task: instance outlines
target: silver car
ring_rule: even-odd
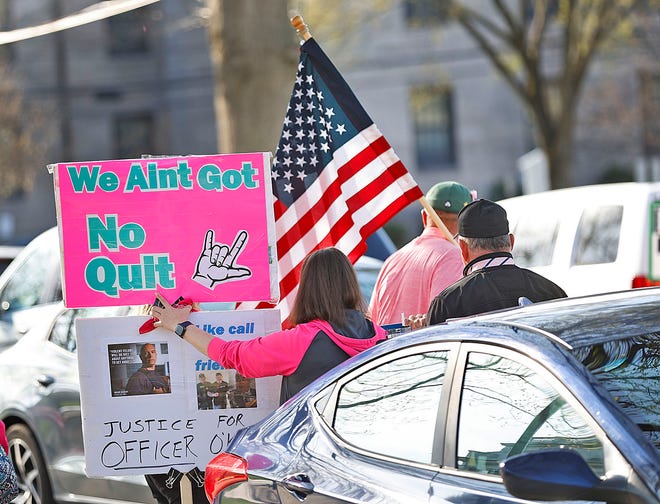
[[[126,309],[109,308],[68,310],[60,303],[41,306],[31,329],[14,345],[0,354],[0,414],[6,425],[10,455],[18,472],[21,495],[16,502],[39,503],[92,501],[96,503],[140,502],[153,503],[153,498],[142,476],[124,476],[120,478],[89,479],[85,474],[75,333],[75,317],[83,316],[123,315]]]
[[[120,478],[89,479],[85,475],[74,321],[77,316],[121,315],[127,308],[68,310],[63,307],[59,260],[60,256],[57,229],[52,228],[36,238],[21,252],[0,277],[0,417],[6,424],[10,455],[17,469],[21,494],[15,502],[45,504],[55,502],[93,502],[99,504],[116,504],[122,502],[154,504],[154,500],[143,476],[124,476]]]
[[[578,298],[566,298],[452,321],[394,337],[349,359],[313,382],[263,420],[240,431],[226,449],[206,466],[206,488],[216,503],[309,504],[315,503],[442,504],[519,504],[540,501],[600,501],[612,504],[660,504],[660,410],[658,406],[660,373],[660,287]]]

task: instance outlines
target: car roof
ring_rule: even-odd
[[[658,307],[660,303],[660,286],[602,294],[558,299],[456,319],[392,337],[384,345],[377,345],[355,357],[372,358],[396,349],[434,342],[480,342],[515,348],[519,351],[534,356],[560,348],[564,351],[570,351],[606,342],[621,340],[640,335],[660,334],[660,320]]]
[[[0,257],[4,259],[5,258],[9,258],[13,259],[23,250],[24,246],[20,245],[0,245]]]
[[[354,265],[356,268],[380,270],[384,263],[384,261],[370,256],[364,255],[357,259]]]
[[[450,320],[447,324],[474,324],[498,322],[518,324],[535,328],[556,336],[575,349],[600,342],[609,341],[660,331],[659,307],[660,303],[660,286],[650,288],[638,289],[586,296],[565,298],[492,312],[476,316]]]
[[[649,194],[654,196],[660,193],[660,182],[620,182],[622,183],[601,184],[577,186],[521,195],[499,200],[498,203],[505,205],[528,202],[529,200],[540,201],[562,201],[573,207],[600,201],[623,201],[627,200],[634,201],[630,198],[645,198]]]

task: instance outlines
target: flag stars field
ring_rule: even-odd
[[[304,192],[308,186],[317,176],[316,172],[319,162],[315,153],[321,150],[324,154],[331,152],[333,143],[332,130],[337,131],[339,136],[346,132],[345,124],[333,125],[331,119],[337,115],[333,106],[324,106],[322,102],[324,94],[322,90],[318,88],[312,69],[301,63],[299,65],[291,100],[283,124],[283,129],[274,162],[272,180],[276,182],[283,178],[287,180],[281,188],[286,194],[292,195],[295,201],[298,192]],[[282,170],[293,164],[303,169],[297,173],[297,181],[291,183],[291,177],[282,176]],[[290,153],[295,152],[300,155],[291,160]]]

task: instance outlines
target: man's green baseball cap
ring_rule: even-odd
[[[443,211],[457,214],[467,205],[472,201],[472,194],[468,188],[457,182],[451,181],[437,183],[426,193],[426,199],[433,209],[439,211]]]

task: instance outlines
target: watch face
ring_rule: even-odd
[[[186,330],[189,325],[192,325],[192,322],[187,321],[177,325],[175,328],[175,334],[182,338]]]

